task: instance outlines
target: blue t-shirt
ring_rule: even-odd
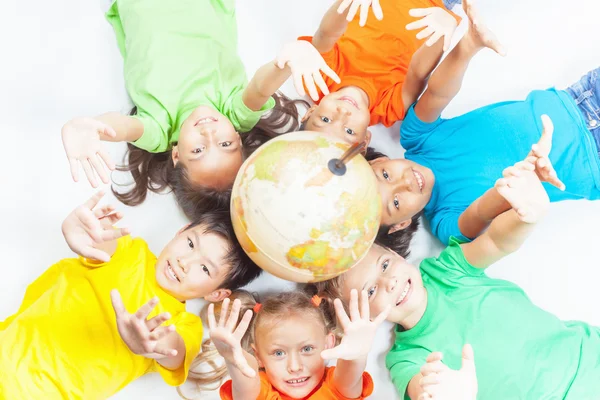
[[[446,245],[451,235],[467,241],[458,228],[458,218],[465,209],[494,185],[504,169],[525,158],[533,145],[539,140],[542,131],[541,114],[548,114],[554,125],[553,145],[550,158],[559,177],[566,184],[566,190],[562,192],[549,184],[544,184],[552,201],[575,199],[600,199],[600,161],[597,148],[574,101],[567,92],[549,89],[530,92],[526,100],[496,103],[451,119],[439,119],[431,124],[420,121],[411,106],[401,127],[401,144],[406,151],[405,158],[427,167],[433,171],[436,180],[430,201],[425,208],[425,215],[430,222],[432,232]]]

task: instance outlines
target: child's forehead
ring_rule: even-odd
[[[266,346],[274,344],[291,346],[300,345],[307,342],[323,339],[325,336],[323,322],[314,316],[290,314],[284,318],[268,318],[263,319],[264,323],[260,324],[257,328],[257,335],[265,339],[263,342]]]

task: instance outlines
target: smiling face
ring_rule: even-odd
[[[326,332],[323,323],[315,318],[306,318],[296,314],[259,325],[255,332],[256,342],[253,346],[260,367],[264,369],[270,383],[280,392],[290,397],[299,399],[304,398],[312,392],[322,380],[325,372],[325,364],[320,354],[324,350],[334,346],[335,340],[334,335]]]
[[[379,192],[382,200],[382,216],[381,225],[388,226],[403,225],[424,208],[430,200],[435,180],[434,174],[430,169],[405,159],[390,159],[386,157],[381,157],[370,162],[377,179]]]
[[[388,304],[392,306],[387,320],[401,325],[407,329],[412,328],[422,317],[427,304],[427,295],[424,287],[419,269],[394,252],[378,245],[374,244],[366,255],[358,264],[343,275],[343,282],[341,290],[344,303],[349,304],[351,289],[366,290],[369,297],[370,312],[373,317],[380,314]]]
[[[341,140],[351,144],[365,141],[370,142],[371,134],[367,129],[370,121],[370,116],[368,98],[364,92],[354,87],[345,87],[322,98],[319,105],[311,107],[303,119],[305,126],[305,130],[316,131],[332,135]]]
[[[214,233],[208,232],[202,224],[197,226],[181,231],[168,243],[159,256],[156,263],[156,278],[160,287],[174,297],[181,301],[205,297],[220,289],[228,274],[230,267],[227,262],[226,258],[228,254],[230,243],[223,237]]]
[[[199,106],[193,112],[184,122],[180,130],[179,141],[173,148],[172,157],[175,164],[180,163],[184,165],[192,182],[216,189],[224,189],[231,186],[239,169],[243,162],[242,144],[240,136],[231,123],[226,117],[214,109],[206,106]]]

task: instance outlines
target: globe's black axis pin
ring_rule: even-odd
[[[331,172],[335,175],[339,176],[343,176],[347,171],[346,165],[351,159],[362,151],[366,146],[366,141],[361,142],[353,144],[347,151],[345,151],[340,159],[335,158],[330,160],[328,163],[328,167]]]

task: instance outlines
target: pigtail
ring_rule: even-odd
[[[190,365],[187,381],[192,383],[194,387],[194,397],[188,397],[182,393],[181,386],[176,389],[181,398],[188,400],[197,399],[201,392],[206,391],[213,391],[218,389],[228,376],[227,366],[210,339],[208,339],[203,342],[201,349],[201,353],[197,355]],[[244,290],[235,290],[229,297],[231,303],[238,298],[241,302],[240,314],[237,322],[239,322],[247,310],[252,310],[257,303],[257,295]],[[253,315],[250,325],[241,343],[243,349],[251,353],[252,351],[250,344],[253,338],[255,315]],[[222,302],[214,303],[214,311],[216,320],[219,320],[222,307]],[[207,321],[208,305],[207,303],[200,312],[200,316],[203,321]]]

